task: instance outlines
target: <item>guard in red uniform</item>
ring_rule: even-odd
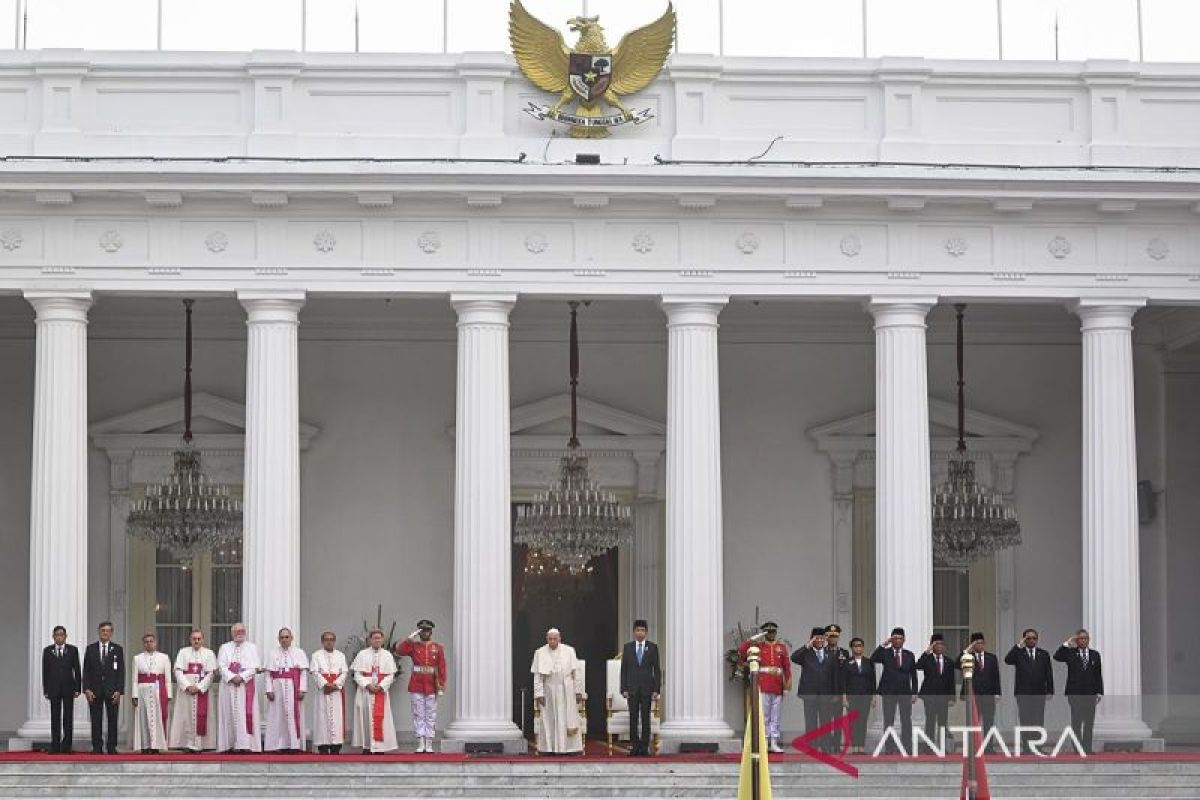
[[[437,699],[444,691],[447,680],[447,665],[444,646],[432,639],[434,623],[426,618],[417,622],[418,628],[395,646],[395,655],[399,657],[406,656],[411,658],[413,667],[408,687],[411,703],[413,728],[418,738],[416,753],[433,753],[436,721]]]
[[[759,686],[763,710],[766,732],[769,742],[768,749],[774,753],[783,753],[779,745],[781,708],[784,694],[791,687],[791,665],[788,646],[776,640],[778,627],[775,622],[765,622],[760,627],[760,633],[739,645],[739,655],[744,665],[750,647],[757,645],[760,650]]]

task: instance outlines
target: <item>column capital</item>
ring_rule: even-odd
[[[887,327],[925,327],[927,314],[939,302],[936,295],[928,296],[872,296],[864,304],[864,308],[875,318],[875,329]]]
[[[1104,330],[1132,330],[1132,321],[1136,312],[1146,306],[1146,298],[1082,298],[1068,302],[1068,310],[1080,317],[1082,333]]]
[[[458,325],[482,324],[507,325],[509,321],[509,315],[517,300],[517,294],[509,292],[473,292],[451,294],[450,301],[458,316]]]
[[[87,315],[93,303],[92,292],[84,290],[26,290],[23,294],[25,298],[35,310],[36,322],[57,321],[67,321],[87,323]]]
[[[297,324],[298,315],[306,300],[306,293],[302,290],[239,290],[236,297],[248,314],[248,323],[286,323]]]
[[[728,296],[695,295],[663,295],[660,300],[660,306],[667,316],[669,326],[687,325],[694,326],[709,326],[716,327],[719,314],[728,303]]]

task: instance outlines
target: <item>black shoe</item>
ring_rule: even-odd
[[[112,748],[107,750],[107,754],[110,755],[117,755],[117,751],[116,748]]]
[[[73,748],[69,747],[64,747],[59,751],[63,754],[72,754],[74,753]]]

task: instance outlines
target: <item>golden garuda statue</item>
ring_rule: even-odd
[[[571,125],[571,136],[585,138],[600,138],[608,135],[607,126],[643,122],[651,118],[650,108],[633,113],[622,103],[618,96],[636,93],[650,84],[662,68],[673,46],[676,27],[676,16],[672,5],[654,22],[625,34],[615,49],[607,44],[598,16],[576,16],[567,21],[570,31],[580,34],[574,48],[568,48],[560,32],[531,15],[518,0],[512,0],[509,27],[511,46],[518,65],[526,77],[542,90],[560,94],[554,106],[540,106],[531,102],[525,111],[538,119],[550,119]],[[566,113],[561,109],[574,99],[579,103],[574,113]],[[611,108],[607,114],[599,108],[601,101]]]

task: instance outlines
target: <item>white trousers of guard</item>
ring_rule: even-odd
[[[437,695],[420,693],[410,692],[413,727],[416,736],[431,739],[435,737],[437,702]]]
[[[766,736],[771,739],[777,739],[780,735],[780,720],[783,694],[760,693],[764,716]]]

